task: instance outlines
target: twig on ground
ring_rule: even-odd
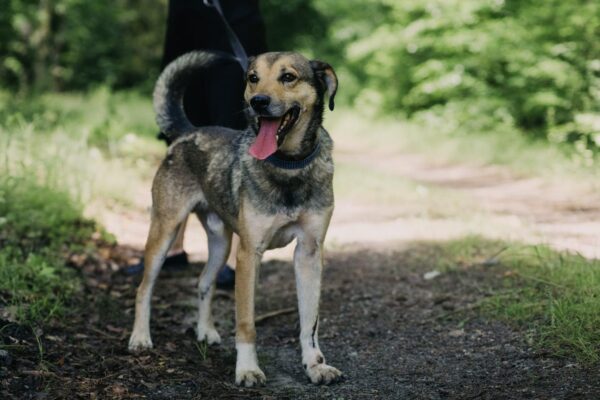
[[[289,314],[294,312],[296,311],[296,307],[288,307],[290,308],[286,308],[273,311],[266,313],[256,317],[255,319],[255,323],[257,324],[271,318],[281,315]]]
[[[50,376],[54,377],[57,376],[54,372],[38,370],[24,370],[20,372],[21,374],[35,376],[43,376],[47,377]]]
[[[94,327],[89,327],[90,330],[99,334],[105,337],[106,338],[114,340],[121,340],[121,338],[113,335],[111,335],[101,330]]]

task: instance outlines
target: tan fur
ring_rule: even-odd
[[[310,116],[307,112],[310,107],[316,100],[316,95],[313,87],[306,80],[296,80],[292,82],[281,84],[278,79],[282,73],[288,72],[300,77],[301,73],[293,65],[299,62],[297,56],[291,55],[280,57],[271,66],[267,59],[257,59],[254,69],[250,70],[249,73],[254,73],[261,77],[260,81],[256,84],[248,83],[244,96],[248,103],[252,97],[258,94],[267,94],[272,97],[283,103],[285,109],[289,109],[293,103],[299,103],[301,106],[301,113],[296,123],[290,132],[286,136],[282,144],[279,148],[281,151],[292,152],[298,147],[309,122]]]
[[[254,208],[247,199],[243,199],[238,224],[240,241],[237,255],[235,292],[236,302],[236,315],[237,323],[236,336],[241,342],[253,343],[255,338],[254,317],[254,291],[256,283],[256,268],[260,265],[260,261],[265,250],[273,248],[272,241],[278,230],[293,219],[292,216],[279,214],[273,215],[265,215]]]

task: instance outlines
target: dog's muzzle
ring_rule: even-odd
[[[259,128],[257,136],[254,142],[249,149],[249,154],[260,160],[265,159],[277,151],[278,146],[282,143],[285,136],[292,128],[298,119],[300,112],[300,106],[293,106],[283,115],[276,117],[266,113],[258,115],[258,124]],[[251,105],[253,100],[256,96],[251,99]]]

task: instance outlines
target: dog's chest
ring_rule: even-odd
[[[332,204],[333,196],[330,181],[324,181],[310,174],[299,174],[295,176],[273,173],[253,174],[250,170],[243,181],[244,190],[255,207],[264,212],[272,214],[279,213],[293,216],[302,210],[326,208]]]

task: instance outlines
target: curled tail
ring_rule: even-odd
[[[172,61],[163,71],[157,81],[153,95],[153,103],[157,123],[161,131],[171,140],[196,129],[188,119],[183,108],[183,95],[191,77],[210,67],[221,64],[235,62],[235,58],[225,53],[200,51],[194,51],[185,54]]]

